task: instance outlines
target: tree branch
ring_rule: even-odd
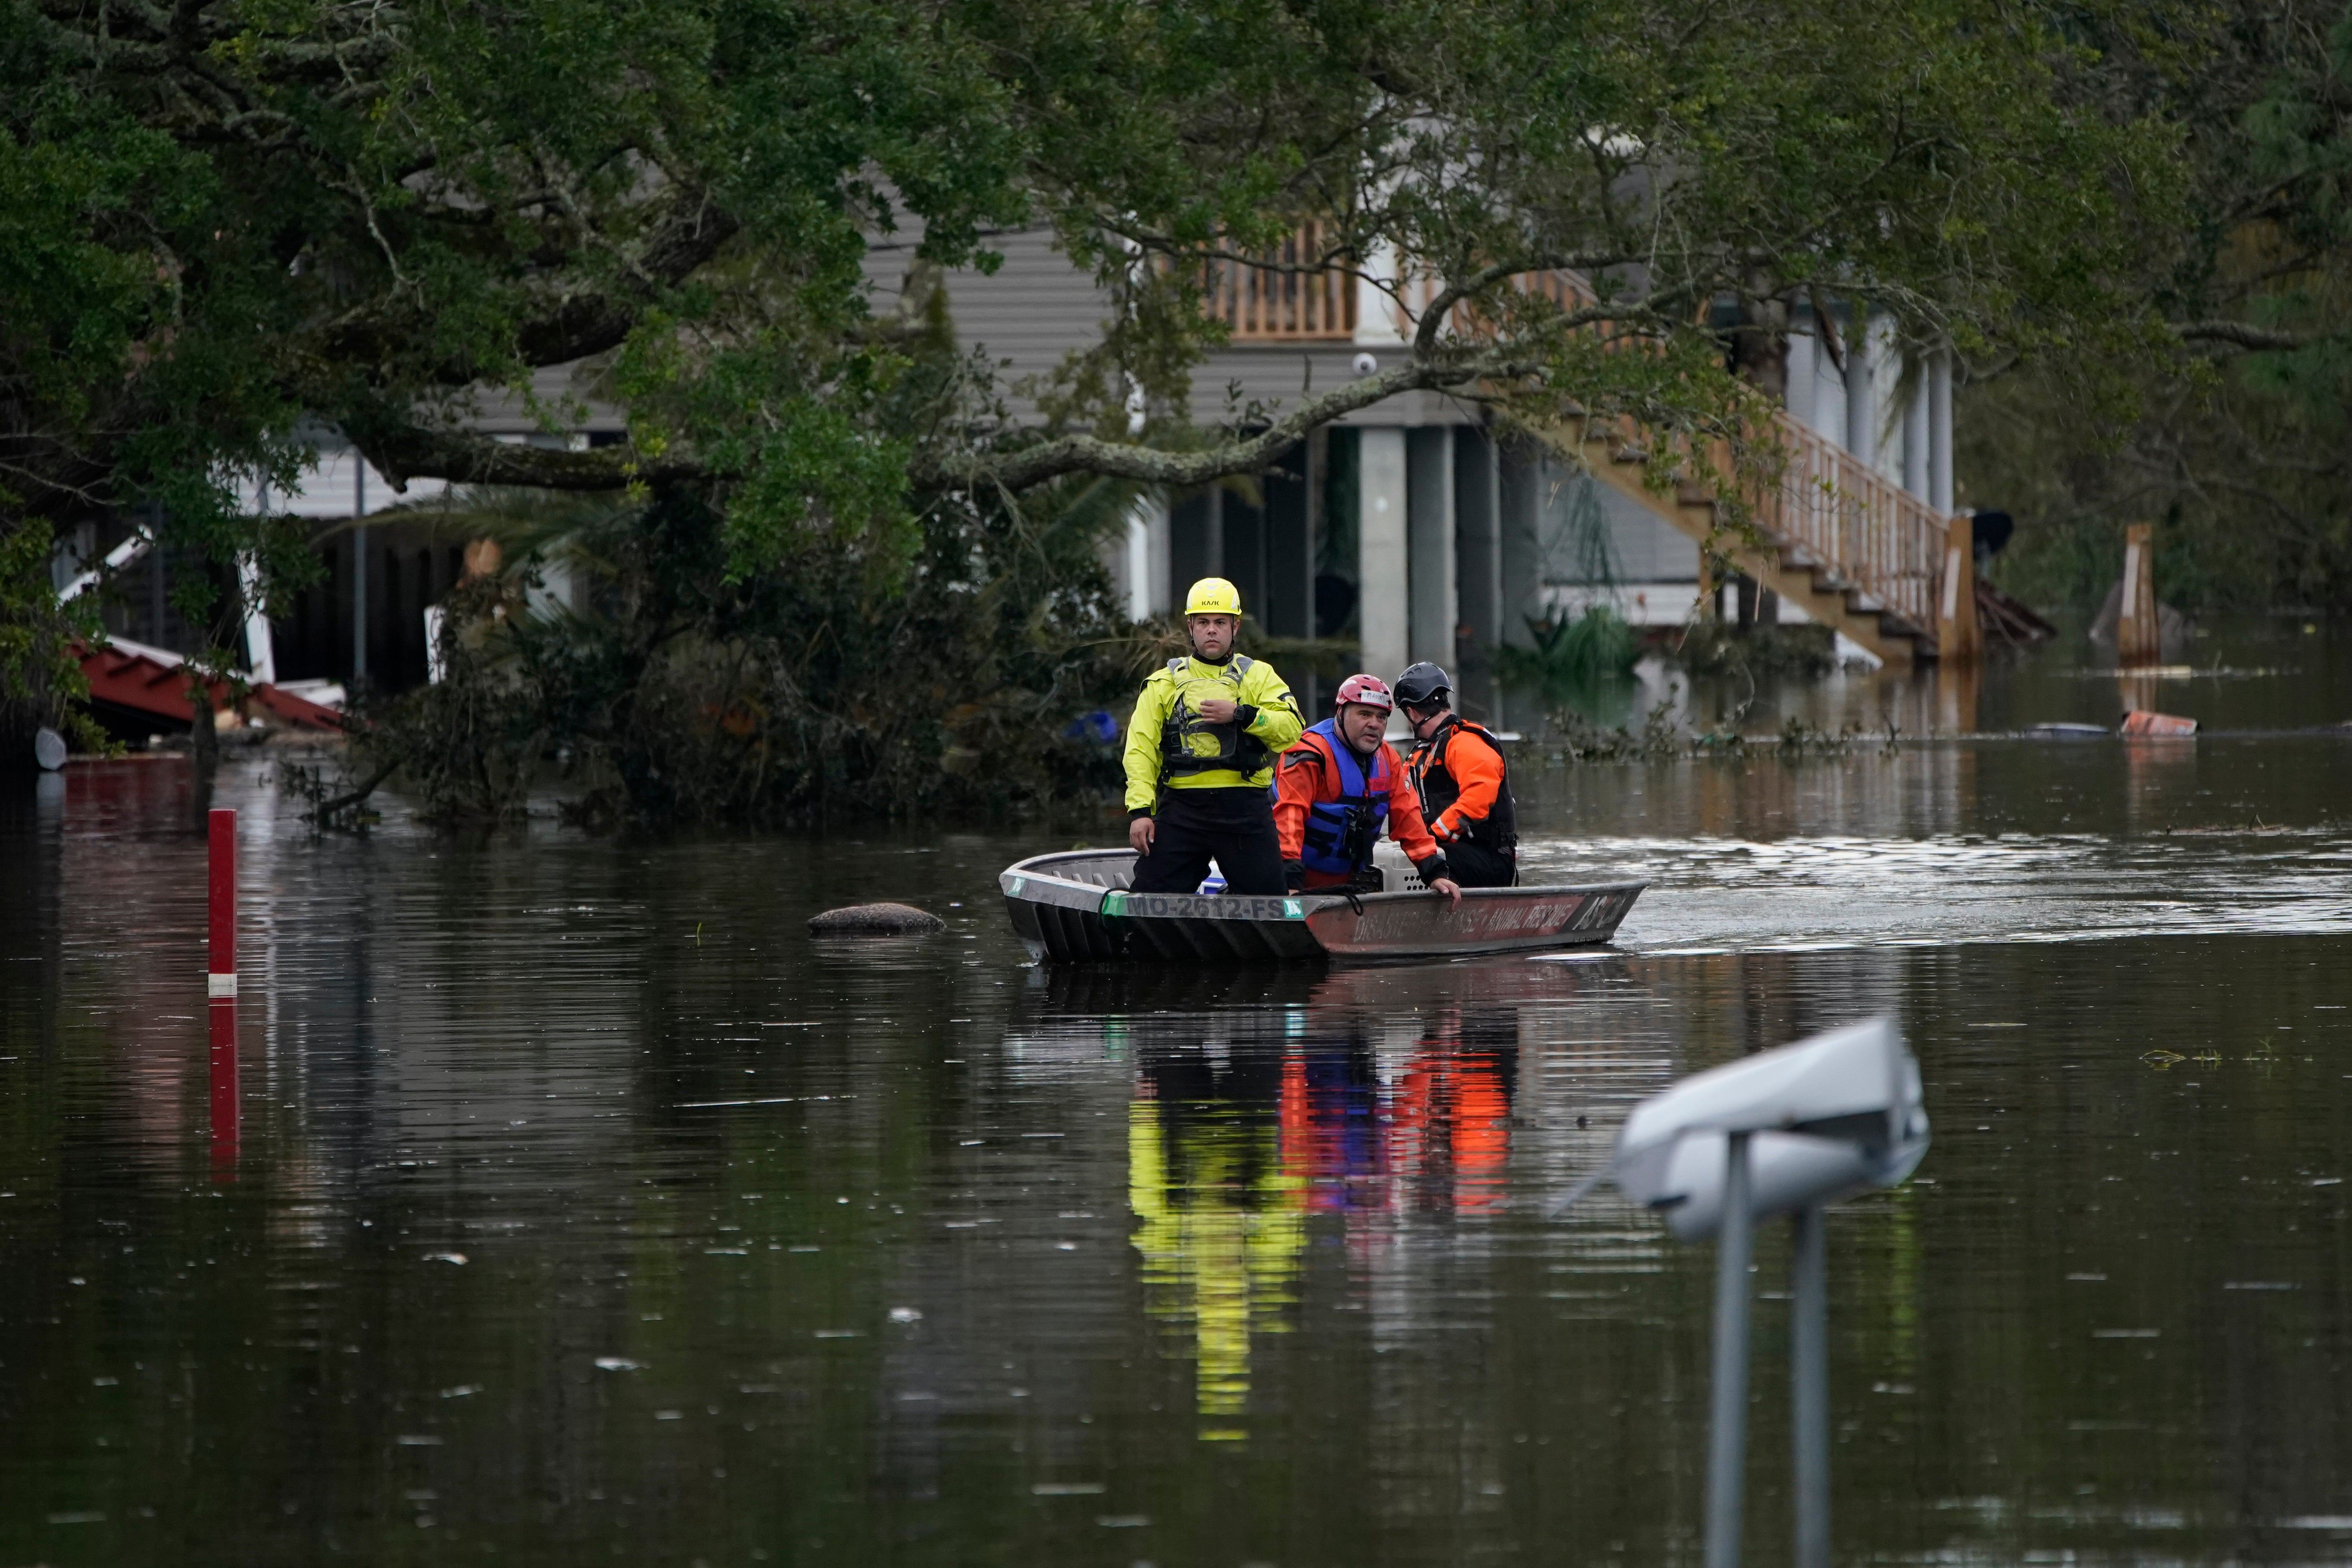
[[[709,260],[740,230],[740,222],[722,209],[709,206],[693,193],[681,193],[678,206],[655,233],[634,265],[649,288],[617,293],[587,293],[565,299],[540,317],[520,326],[514,347],[521,362],[533,367],[566,363],[617,348],[636,322],[654,288],[677,285]],[[404,327],[386,321],[379,310],[364,310],[345,315],[328,331],[320,352],[327,361],[374,358],[382,337],[402,335]],[[480,365],[466,363],[443,365],[436,371],[436,379],[449,385],[468,385],[485,378]]]
[[[2184,324],[2176,329],[2184,340],[2217,342],[2250,351],[2274,351],[2302,348],[2320,340],[2320,335],[2285,332],[2231,321],[2207,321]]]
[[[1313,428],[1404,392],[1456,387],[1483,378],[1520,374],[1526,367],[1494,359],[1466,358],[1443,361],[1418,360],[1357,380],[1305,401],[1255,436],[1204,451],[1170,451],[1084,436],[1069,436],[999,455],[959,454],[919,458],[909,469],[916,487],[932,490],[998,486],[1015,492],[1067,474],[1082,472],[1180,488],[1195,487],[1229,475],[1262,470]]]
[[[402,492],[412,479],[436,478],[453,483],[525,487],[566,491],[614,491],[635,483],[656,484],[695,480],[711,477],[700,462],[673,458],[646,459],[627,447],[572,450],[505,443],[475,434],[433,429],[401,421],[347,418],[345,427],[369,462]]]

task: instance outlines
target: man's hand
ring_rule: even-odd
[[[1132,818],[1129,828],[1129,843],[1139,855],[1147,855],[1150,852],[1155,834],[1155,820],[1149,816]]]
[[[1202,718],[1213,724],[1230,723],[1236,715],[1237,704],[1234,700],[1218,697],[1203,699],[1197,705],[1197,710]]]
[[[1463,890],[1458,884],[1449,878],[1441,877],[1428,883],[1429,890],[1447,896],[1453,906],[1458,908]]]

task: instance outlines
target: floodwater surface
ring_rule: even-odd
[[[1831,1216],[1834,1536],[1840,1562],[2352,1562],[2352,735],[2240,733],[2163,743],[1946,741],[1828,757],[1522,768],[1530,879],[1636,874],[1652,883],[1612,951],[1363,970],[1038,969],[1010,936],[993,876],[1007,861],[1118,829],[594,840],[543,824],[485,841],[389,821],[365,837],[312,837],[255,764],[226,769],[216,802],[243,811],[243,968],[232,1085],[209,1046],[203,970],[204,859],[181,763],[77,764],[0,819],[0,1561],[68,1563],[530,1563],[1318,1565],[1696,1562],[1703,1478],[1711,1259],[1606,1190],[1551,1221],[1549,1199],[1602,1162],[1627,1106],[1681,1074],[1879,1012],[1897,1016],[1923,1063],[1935,1142],[1914,1182]],[[1784,1244],[1776,1231],[1759,1247],[1748,1552],[1787,1561]],[[950,923],[929,939],[814,943],[810,913],[877,896],[922,902]],[[2072,678],[2028,671],[2002,689],[2012,707]]]

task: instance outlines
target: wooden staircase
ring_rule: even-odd
[[[1789,462],[1776,490],[1759,499],[1748,531],[1719,522],[1715,495],[1702,485],[1683,479],[1663,493],[1649,485],[1643,433],[1628,423],[1591,421],[1551,432],[1553,445],[1577,454],[1592,474],[1818,621],[1832,627],[1895,669],[1937,658],[1937,612],[1951,520],[1782,411],[1775,420]]]

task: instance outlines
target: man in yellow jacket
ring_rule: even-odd
[[[1269,790],[1274,759],[1297,742],[1305,727],[1293,696],[1272,667],[1233,651],[1243,611],[1238,591],[1224,578],[1205,578],[1192,585],[1185,608],[1192,656],[1173,659],[1146,680],[1133,713],[1124,755],[1131,843],[1139,855],[1130,888],[1139,892],[1192,892],[1216,859],[1230,894],[1280,897],[1286,883]]]

